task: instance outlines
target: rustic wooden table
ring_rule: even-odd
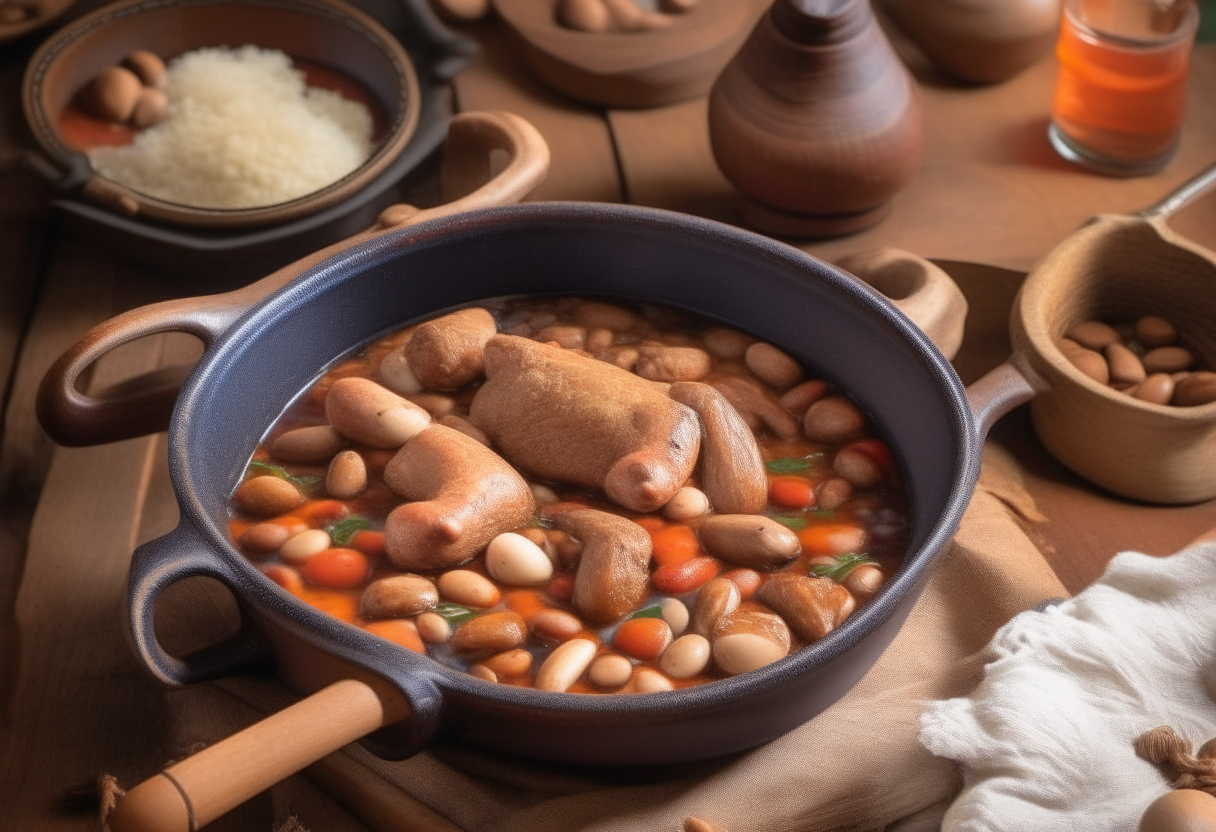
[[[103,769],[131,785],[164,763],[163,726],[173,708],[205,707],[205,692],[164,692],[140,675],[124,644],[122,598],[129,555],[136,544],[171,529],[177,519],[166,471],[163,435],[83,449],[56,448],[39,428],[33,412],[34,390],[52,360],[92,325],[127,308],[162,298],[209,292],[207,283],[145,268],[67,233],[47,206],[48,193],[31,177],[0,176],[0,389],[4,393],[0,445],[0,740],[0,826],[15,829],[92,829],[91,784]],[[1053,155],[1044,136],[1055,62],[1049,57],[1012,81],[993,87],[959,87],[935,75],[910,52],[906,55],[923,83],[928,151],[923,167],[880,226],[857,236],[802,246],[825,260],[881,245],[895,245],[940,261],[964,288],[972,310],[959,371],[969,381],[1007,354],[1006,324],[1010,304],[1025,270],[1092,214],[1131,212],[1146,206],[1216,159],[1216,47],[1202,46],[1195,53],[1184,133],[1177,158],[1158,176],[1127,180],[1104,179],[1072,168]],[[468,29],[483,45],[482,55],[454,83],[460,110],[510,109],[531,120],[551,143],[552,173],[533,199],[616,201],[670,208],[733,222],[737,218],[732,190],[715,168],[706,138],[704,100],[648,111],[606,111],[563,100],[531,79],[496,22]],[[1027,530],[1070,591],[1082,589],[1123,548],[1165,555],[1216,524],[1216,502],[1175,508],[1134,504],[1102,494],[1055,463],[1037,443],[1024,410],[1007,417],[991,438],[1014,454],[1038,511],[1027,516]],[[160,365],[190,360],[199,350],[187,337],[156,336],[118,350],[97,365],[91,383],[99,386]],[[19,129],[17,86],[30,43],[0,47],[0,133]],[[1177,216],[1175,227],[1201,243],[1216,247],[1215,195]],[[215,828],[267,829],[267,807],[246,806]]]

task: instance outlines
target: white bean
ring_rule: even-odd
[[[377,379],[386,387],[393,392],[403,396],[415,395],[422,392],[424,388],[411,370],[403,349],[399,349],[390,353],[383,358],[377,372]]]
[[[270,522],[262,522],[249,527],[239,539],[239,543],[243,550],[254,553],[263,554],[277,550],[290,538],[291,532],[282,525]]]
[[[481,680],[493,683],[498,683],[498,676],[493,670],[480,663],[476,663],[469,668],[469,674]]]
[[[765,666],[782,658],[787,654],[787,649],[761,635],[753,633],[735,633],[715,638],[712,651],[715,662],[720,669],[731,675],[737,675]]]
[[[757,377],[778,390],[785,390],[792,387],[803,379],[802,369],[795,360],[785,353],[772,345],[764,342],[758,342],[750,346],[745,352],[745,364]]]
[[[690,618],[690,613],[686,605],[677,598],[666,598],[661,603],[661,616],[668,624],[674,636],[679,636],[687,628]]]
[[[558,646],[546,659],[539,669],[536,680],[536,689],[559,692],[565,692],[580,678],[595,656],[597,649],[595,642],[585,639],[573,639]]]
[[[709,512],[710,507],[708,497],[701,490],[691,486],[684,486],[678,490],[663,508],[663,513],[668,519],[679,522],[701,516]]]
[[[328,468],[326,478],[326,490],[329,495],[337,499],[349,499],[361,492],[367,485],[367,474],[366,465],[361,455],[354,450],[344,450],[335,455]]]
[[[641,667],[635,672],[632,679],[632,687],[635,693],[645,693],[669,691],[673,690],[674,686],[662,673],[649,668]]]
[[[363,618],[383,618],[411,616],[434,608],[438,602],[438,595],[433,582],[429,579],[418,575],[402,574],[381,578],[368,585],[360,597],[359,612]]]
[[[615,334],[611,329],[603,328],[596,328],[589,331],[586,338],[585,349],[594,355],[599,353],[607,349],[613,345],[615,338]]]
[[[441,575],[437,581],[438,590],[443,599],[466,606],[480,608],[488,608],[494,606],[502,596],[497,587],[481,574],[467,570],[452,570]]]
[[[566,611],[555,609],[542,609],[535,613],[529,621],[529,626],[535,636],[544,643],[555,644],[567,641],[579,635],[583,628],[582,622],[574,615]]]
[[[660,669],[669,676],[676,679],[686,679],[701,673],[707,665],[711,654],[710,642],[704,637],[696,634],[687,634],[675,640],[662,655],[659,662]]]
[[[334,382],[326,395],[325,410],[329,422],[342,434],[364,444],[383,449],[399,448],[411,438],[431,424],[431,417],[424,409],[369,379],[360,377],[347,377]]]
[[[537,483],[529,483],[529,487],[538,506],[541,506],[558,502],[560,498],[551,488]]]
[[[270,445],[270,451],[273,458],[281,462],[319,465],[329,460],[347,444],[345,438],[330,425],[313,425],[289,430],[275,438]]]
[[[271,475],[260,475],[245,481],[236,490],[233,495],[233,502],[238,509],[244,513],[267,517],[285,513],[303,504],[305,499],[296,486],[284,479]]]
[[[532,656],[527,650],[517,648],[502,652],[483,660],[481,664],[492,670],[499,678],[515,676],[520,676],[528,672],[532,664]]]
[[[424,612],[415,619],[415,624],[423,641],[430,644],[440,644],[446,642],[451,636],[451,627],[448,621],[437,613],[429,612]]]
[[[592,684],[604,689],[615,689],[624,686],[630,679],[633,673],[633,664],[626,658],[619,655],[603,655],[593,661],[588,670],[588,677]]]
[[[287,540],[280,548],[279,553],[281,558],[289,563],[300,564],[330,548],[331,544],[330,536],[326,531],[318,529],[312,529],[298,533]]]
[[[517,533],[509,532],[496,536],[488,545],[485,556],[487,569],[493,577],[502,583],[514,586],[530,586],[547,582],[553,573],[553,563],[541,548],[527,538]]]

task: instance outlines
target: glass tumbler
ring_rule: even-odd
[[[1059,68],[1048,134],[1052,145],[1062,157],[1089,169],[1109,175],[1134,176],[1158,172],[1176,151],[1183,116],[1185,85],[1199,15],[1195,0],[1065,0],[1056,52]]]

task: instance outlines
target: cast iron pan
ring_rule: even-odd
[[[170,468],[182,518],[174,533],[139,548],[132,563],[129,615],[138,656],[154,675],[170,685],[199,681],[274,662],[278,674],[297,691],[317,694],[135,788],[111,818],[112,829],[188,829],[206,823],[261,789],[344,744],[360,738],[382,757],[402,758],[439,739],[550,761],[615,766],[674,764],[728,754],[771,740],[825,709],[858,681],[894,637],[926,582],[927,569],[956,531],[978,476],[983,432],[1001,413],[1030,397],[1030,387],[1006,366],[966,390],[930,340],[887,300],[846,273],[791,247],[734,227],[675,213],[617,205],[546,202],[448,216],[375,235],[323,260],[312,259],[298,279],[261,301],[266,285],[240,295],[180,301],[134,311],[107,324],[63,357],[43,383],[39,413],[54,438],[75,443],[104,441],[163,428],[171,391],[136,402],[90,399],[74,389],[79,372],[111,347],[153,331],[185,330],[203,337],[208,350],[180,392],[169,429]],[[569,293],[662,303],[698,312],[769,340],[852,393],[897,453],[910,492],[911,532],[905,564],[876,598],[823,640],[759,671],[685,690],[625,697],[561,694],[489,684],[389,644],[305,605],[262,576],[227,540],[228,499],[261,435],[292,398],[338,357],[388,331],[453,306],[504,295]],[[174,659],[157,644],[151,621],[155,599],[167,585],[192,575],[211,575],[229,586],[239,601],[246,626],[232,640],[198,656]]]

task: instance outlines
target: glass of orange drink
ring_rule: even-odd
[[[1059,66],[1048,138],[1059,155],[1086,168],[1110,175],[1135,176],[1157,172],[1169,161],[1177,148],[1183,117],[1186,79],[1199,15],[1195,0],[1065,0],[1056,54]]]

